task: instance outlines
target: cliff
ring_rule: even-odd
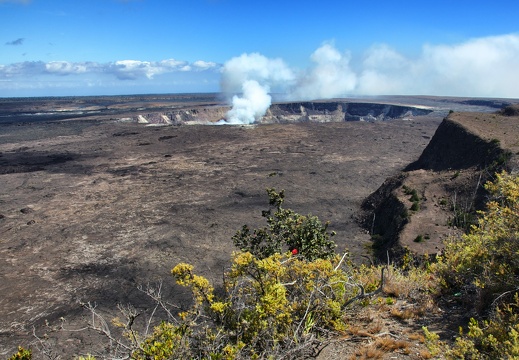
[[[429,109],[409,106],[362,102],[356,103],[341,101],[329,101],[315,102],[306,102],[277,103],[270,106],[266,113],[260,121],[262,123],[320,122],[363,121],[384,121],[399,118],[409,118],[414,116],[427,115],[433,111]],[[227,112],[230,108],[226,106],[201,106],[190,108],[174,109],[170,111],[137,114],[132,118],[135,122],[155,124],[170,124],[175,125],[197,123],[213,123],[225,118]]]
[[[483,185],[498,171],[505,170],[516,174],[519,170],[518,162],[519,146],[519,115],[508,108],[498,113],[453,113],[443,120],[430,142],[417,161],[410,164],[399,174],[386,180],[378,190],[365,199],[362,205],[362,214],[359,218],[372,237],[374,255],[385,261],[388,255],[394,259],[399,259],[407,250],[417,254],[433,254],[441,251],[444,239],[450,236],[467,230],[476,218],[476,211],[484,206],[486,195]]]
[[[275,104],[271,106],[262,120],[262,122],[272,123],[293,122],[303,122],[307,121],[322,122],[359,121],[384,121],[398,118],[402,118],[430,114],[432,110],[423,108],[399,105],[372,103],[360,103],[329,101],[321,102],[296,102]]]

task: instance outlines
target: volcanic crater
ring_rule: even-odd
[[[13,121],[16,105],[2,119],[0,142],[0,227],[2,235],[0,239],[0,356],[12,355],[18,345],[35,345],[35,334],[57,349],[65,349],[69,355],[83,353],[88,349],[98,349],[102,341],[98,335],[83,330],[90,314],[80,307],[80,302],[96,303],[99,312],[110,318],[117,312],[117,304],[132,304],[146,314],[154,306],[138,287],[151,283],[162,283],[163,296],[183,307],[189,295],[175,284],[169,275],[170,269],[181,261],[193,264],[197,272],[219,285],[233,249],[231,238],[245,223],[254,228],[264,225],[260,212],[268,207],[266,188],[286,189],[286,206],[302,214],[311,213],[330,223],[330,230],[337,231],[338,252],[350,251],[358,262],[371,246],[370,233],[356,221],[364,199],[391,177],[419,158],[450,108],[495,111],[492,99],[482,104],[466,104],[467,99],[392,98],[393,105],[363,105],[369,112],[354,119],[372,121],[345,121],[348,107],[341,101],[324,106],[319,102],[272,105],[265,122],[252,126],[147,126],[134,120],[137,115],[169,113],[166,107],[177,106],[193,114],[203,114],[222,105],[193,95],[176,99],[174,105],[163,99],[96,99],[99,113],[64,118],[62,113],[53,121],[50,114],[36,120],[23,106],[51,111],[66,105],[56,99],[19,103],[21,120]],[[90,109],[92,99],[64,99]],[[385,118],[401,107],[397,117]],[[181,119],[175,123],[180,125],[192,120]],[[136,111],[136,103],[147,108]],[[284,119],[281,111],[290,112]]]

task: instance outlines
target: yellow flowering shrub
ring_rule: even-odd
[[[455,292],[464,298],[468,304],[476,304],[481,315],[492,314],[485,320],[470,319],[466,333],[461,330],[455,344],[444,353],[451,359],[519,359],[519,181],[519,177],[504,172],[496,175],[495,181],[487,183],[485,187],[489,192],[491,197],[486,210],[481,212],[477,225],[472,226],[471,231],[458,239],[450,239],[446,244],[446,248],[437,265],[444,286],[448,292]]]
[[[480,217],[477,224],[472,226],[471,231],[460,238],[451,239],[446,243],[444,254],[440,258],[438,269],[447,288],[455,289],[464,294],[470,292],[478,294],[477,302],[481,311],[487,309],[499,295],[508,291],[517,290],[519,282],[519,177],[504,173],[496,174],[496,180],[485,185],[491,196],[491,200],[487,204],[487,210],[479,212]]]
[[[346,302],[355,295],[357,288],[349,283],[349,277],[339,264],[340,259],[336,256],[330,259],[320,259],[309,261],[299,255],[277,253],[265,258],[258,258],[247,252],[233,253],[232,267],[225,275],[225,293],[219,297],[215,296],[213,288],[205,278],[195,274],[191,265],[182,263],[172,268],[172,274],[179,285],[187,287],[193,292],[193,303],[191,309],[179,313],[178,323],[162,323],[142,343],[139,350],[132,353],[132,358],[140,360],[147,359],[192,358],[229,359],[277,357],[289,354],[288,358],[297,358],[316,355],[322,343],[320,337],[331,331],[339,331],[345,328],[342,311]],[[348,261],[342,261],[341,265],[349,265]]]

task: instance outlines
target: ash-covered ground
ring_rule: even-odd
[[[137,287],[162,280],[164,296],[174,303],[183,304],[187,293],[173,284],[168,271],[179,262],[192,263],[198,272],[219,284],[233,250],[231,236],[245,224],[255,227],[264,225],[261,211],[267,208],[266,188],[286,189],[286,206],[300,213],[317,215],[335,231],[339,252],[350,251],[357,261],[366,253],[371,239],[353,220],[363,199],[378,188],[388,176],[393,175],[418,158],[441,121],[447,105],[427,116],[380,122],[345,122],[278,124],[246,126],[145,126],[141,124],[109,120],[110,115],[79,120],[7,122],[0,126],[0,338],[0,356],[13,354],[17,345],[42,347],[35,335],[56,349],[65,349],[69,355],[102,350],[101,339],[87,330],[75,331],[86,327],[90,314],[80,307],[80,302],[96,303],[99,311],[109,319],[117,313],[117,303],[131,303],[146,315],[153,305]]]

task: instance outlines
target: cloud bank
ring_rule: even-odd
[[[121,80],[135,79],[145,77],[152,80],[155,75],[167,73],[176,72],[204,71],[218,69],[219,65],[215,63],[202,61],[197,61],[191,64],[187,62],[173,59],[169,59],[156,62],[133,60],[121,60],[107,63],[55,61],[47,62],[37,61],[16,63],[9,65],[0,65],[0,79],[6,79],[26,75],[74,75],[90,73],[96,73],[108,75],[112,75]]]
[[[259,54],[244,54],[225,63],[222,73],[222,91],[227,93],[238,92],[239,87],[249,81],[256,81],[267,93],[270,88],[274,87],[284,92],[287,100],[304,100],[367,95],[423,95],[519,98],[519,34],[514,34],[473,39],[456,45],[424,45],[419,56],[412,58],[407,57],[385,44],[376,45],[367,50],[355,67],[351,63],[351,54],[347,51],[341,52],[330,43],[326,43],[320,47],[310,56],[311,66],[301,71],[292,70],[280,59],[269,59]],[[246,101],[233,102],[233,106],[250,106],[247,110],[231,111],[227,117],[233,116],[233,122],[251,123],[251,117],[247,115],[240,119],[235,114],[251,114],[256,105],[251,97]],[[256,112],[255,120],[263,115]],[[259,101],[263,102],[265,98],[262,94]],[[243,88],[244,99],[248,96]],[[269,107],[262,104],[266,111]],[[234,95],[238,100],[241,95]]]
[[[337,49],[332,43],[325,43],[309,55],[309,67],[302,69],[293,68],[281,58],[270,58],[258,53],[243,54],[230,59],[224,65],[204,60],[190,62],[174,59],[147,61],[136,59],[125,59],[104,63],[89,61],[80,62],[60,61],[29,61],[0,65],[0,96],[28,96],[135,93],[164,92],[194,92],[217,91],[219,81],[221,91],[228,95],[228,101],[242,108],[229,115],[236,121],[236,113],[249,114],[242,121],[246,122],[257,121],[261,108],[268,109],[267,101],[272,93],[285,93],[285,100],[303,100],[366,95],[426,95],[519,98],[519,33],[471,39],[462,43],[447,45],[425,44],[415,57],[407,56],[387,44],[374,44],[362,54],[353,54],[346,50]],[[21,37],[4,44],[9,46],[26,45]]]
[[[375,46],[368,52],[363,62],[363,68],[359,73],[358,86],[354,92],[358,94],[416,94],[482,97],[500,97],[519,98],[519,88],[516,84],[519,80],[519,35],[515,34],[474,39],[457,45],[425,45],[419,57],[415,59],[409,59],[400,54],[396,50],[384,45]]]
[[[220,73],[221,65],[213,62],[199,60],[191,63],[174,59],[167,59],[159,61],[121,60],[112,62],[102,63],[88,61],[84,62],[56,61],[45,62],[41,61],[29,61],[0,66],[0,96],[26,96],[67,95],[118,94],[121,90],[123,94],[132,93],[161,92],[204,91],[203,87],[210,87],[214,92]]]

